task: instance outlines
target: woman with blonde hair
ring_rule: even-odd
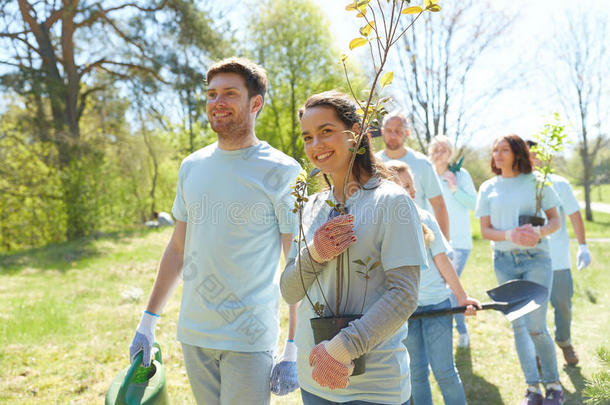
[[[412,397],[416,405],[433,405],[429,380],[429,367],[432,370],[441,390],[445,404],[452,405],[466,405],[466,399],[462,383],[453,358],[452,327],[452,315],[434,316],[408,320],[408,336],[404,343],[409,353],[412,384]],[[429,266],[421,271],[421,277],[417,308],[414,315],[425,311],[450,308],[452,306],[450,301],[451,291],[456,295],[458,306],[467,306],[466,315],[475,315],[476,307],[481,308],[478,300],[470,298],[462,286],[455,270],[447,255],[450,248],[433,215],[420,207],[419,214],[423,224],[433,233],[427,252]],[[399,161],[388,161],[385,165],[395,172],[406,191],[414,198],[417,191],[414,185],[413,177],[406,163]]]

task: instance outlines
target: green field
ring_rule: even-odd
[[[128,348],[154,278],[159,257],[171,233],[171,229],[137,231],[98,236],[69,243],[0,256],[0,295],[3,304],[0,308],[0,404],[102,404],[105,392],[113,378],[128,362]],[[456,352],[457,363],[465,386],[469,404],[513,404],[519,401],[524,391],[523,379],[514,348],[509,323],[498,313],[487,311],[470,320],[471,350]],[[610,287],[610,250],[607,243],[591,242],[590,246],[594,263],[584,271],[574,271],[575,286],[573,340],[582,361],[577,368],[564,368],[562,357],[558,351],[561,379],[567,391],[567,404],[581,404],[585,379],[602,368],[595,358],[595,351],[602,346],[610,347],[610,312],[608,304]],[[180,291],[169,303],[157,328],[157,339],[162,344],[170,394],[174,404],[194,404],[183,365],[180,347],[175,337]],[[496,285],[491,266],[489,245],[475,234],[475,246],[462,279],[470,294],[484,300],[486,290]],[[272,397],[272,404],[300,404],[298,393],[285,397]],[[435,402],[442,403],[438,387],[434,387]],[[282,321],[285,335],[286,308],[282,306]],[[132,292],[133,288],[141,288],[144,294],[139,297]],[[574,259],[576,246],[574,241],[571,246]],[[598,232],[609,229],[605,224]]]

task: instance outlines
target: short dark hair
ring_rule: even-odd
[[[208,69],[206,77],[208,85],[213,78],[213,77],[221,73],[234,73],[239,75],[244,79],[248,92],[249,99],[259,94],[264,99],[267,87],[267,78],[265,69],[246,58],[238,57],[232,57],[230,58],[224,59],[215,63]]]
[[[513,166],[512,168],[520,173],[528,174],[532,172],[532,165],[528,146],[522,138],[514,134],[498,137],[493,144],[494,148],[500,141],[504,140],[509,144],[514,156]],[[501,169],[495,166],[494,160],[492,154],[491,163],[491,170],[497,175],[501,175]]]

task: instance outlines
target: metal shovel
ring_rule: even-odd
[[[533,311],[541,306],[548,298],[548,289],[540,284],[526,280],[510,280],[494,288],[487,291],[487,293],[494,302],[486,303],[482,304],[482,310],[493,309],[504,313],[507,318],[511,322]],[[414,314],[409,318],[410,320],[419,318],[465,312],[467,306],[462,306],[444,309],[425,311]]]

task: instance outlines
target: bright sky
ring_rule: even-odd
[[[490,51],[477,67],[478,74],[483,78],[487,73],[520,63],[526,75],[515,86],[502,92],[479,116],[480,122],[472,127],[485,128],[474,134],[471,143],[478,145],[489,145],[493,139],[499,135],[513,133],[528,137],[540,130],[552,112],[560,110],[559,104],[553,99],[554,93],[548,82],[544,78],[542,69],[552,69],[553,61],[542,57],[545,49],[545,41],[562,29],[556,22],[570,10],[578,9],[575,1],[563,0],[527,0],[495,1],[487,0],[492,2],[494,8],[507,11],[511,14],[518,12],[520,16],[514,24],[500,45]],[[314,0],[327,14],[332,22],[331,29],[341,50],[347,53],[349,41],[358,35],[358,26],[353,15],[344,10],[350,0]],[[588,12],[603,12],[610,15],[610,0],[591,0],[586,2]],[[482,78],[479,85],[484,86],[487,82]],[[481,13],[485,10],[481,1]],[[445,1],[441,0],[438,2],[442,6]],[[416,0],[411,3],[418,4]]]

